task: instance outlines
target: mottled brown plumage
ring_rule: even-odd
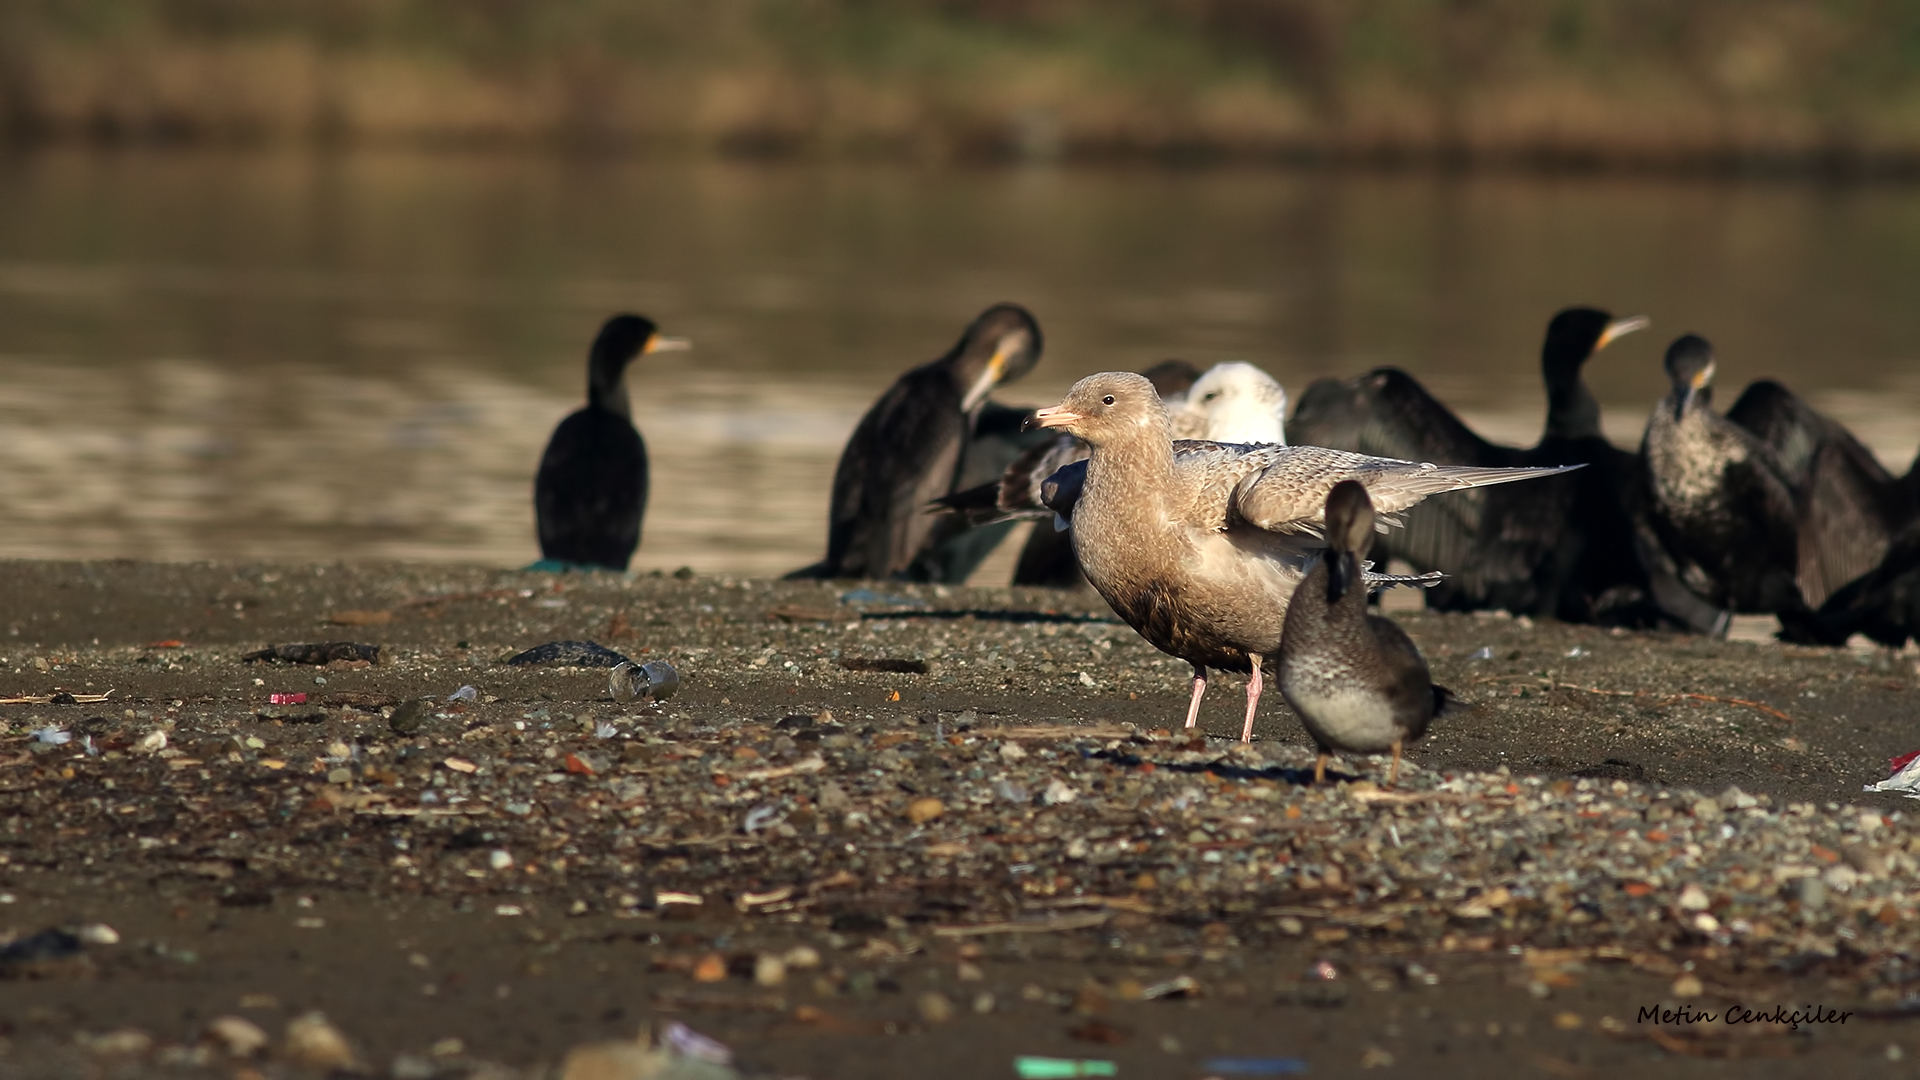
[[[1157,647],[1194,665],[1195,679],[1187,726],[1194,726],[1208,667],[1249,672],[1248,705],[1242,739],[1249,739],[1262,684],[1261,663],[1280,648],[1287,605],[1311,555],[1320,549],[1326,494],[1340,480],[1362,482],[1390,525],[1394,515],[1436,492],[1547,475],[1554,471],[1422,465],[1319,448],[1172,442],[1167,410],[1146,379],[1127,373],[1100,373],[1077,382],[1060,406],[1035,412],[1036,423],[1077,434],[1092,448],[1087,462],[1062,469],[1048,483],[1048,506],[1072,521],[1074,548],[1090,582],[1124,619]]]

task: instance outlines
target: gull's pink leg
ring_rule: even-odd
[[[1252,666],[1252,672],[1247,688],[1247,708],[1242,740],[1244,742],[1250,742],[1259,698],[1263,689],[1262,660],[1258,655],[1250,655]]]
[[[1206,668],[1200,665],[1194,664],[1193,671],[1192,695],[1186,721],[1185,727],[1190,729],[1196,726],[1199,707],[1207,685]]]

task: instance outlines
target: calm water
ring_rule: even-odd
[[[636,566],[772,574],[819,556],[832,463],[856,417],[897,371],[940,353],[977,309],[1004,297],[1029,304],[1048,335],[1041,369],[999,395],[1009,403],[1050,403],[1078,375],[1181,355],[1199,363],[1249,358],[1297,389],[1313,377],[1393,362],[1414,371],[1491,435],[1529,443],[1540,427],[1537,338],[1552,311],[1574,301],[1651,314],[1656,328],[1613,347],[1590,370],[1615,437],[1633,442],[1662,386],[1658,356],[1674,334],[1697,329],[1720,345],[1723,403],[1753,376],[1781,376],[1848,421],[1888,461],[1903,468],[1920,440],[1920,188],[1654,181],[1332,176],[1266,171],[1040,170],[932,171],[887,167],[667,164],[443,155],[223,156],[60,153],[0,158],[0,557],[389,558],[519,565],[535,559],[529,480],[550,428],[582,399],[584,349],[605,314],[634,309],[695,340],[697,351],[651,359],[637,377],[636,417],[654,456],[654,496]]]

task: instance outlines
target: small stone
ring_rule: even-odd
[[[937,991],[926,991],[919,996],[916,1003],[919,1014],[928,1024],[943,1024],[952,1019],[956,1011],[954,1004],[944,995]]]
[[[1056,777],[1049,782],[1042,795],[1042,800],[1047,806],[1059,805],[1075,801],[1078,797],[1077,791],[1062,780]]]
[[[1793,880],[1787,887],[1788,895],[1798,901],[1803,912],[1817,912],[1825,908],[1828,898],[1828,890],[1826,885],[1819,877],[1804,877]]]
[[[1015,763],[1025,760],[1028,756],[1027,751],[1018,742],[1008,741],[1001,744],[998,752],[1002,760],[1009,763]]]
[[[907,815],[910,821],[916,825],[925,823],[941,816],[945,812],[946,806],[939,798],[923,797],[912,800],[907,809]]]
[[[727,976],[727,965],[725,959],[717,953],[709,953],[698,960],[692,971],[692,977],[696,982],[711,983],[723,981]]]
[[[984,971],[979,965],[964,960],[958,963],[955,976],[958,981],[983,981],[985,977]]]
[[[326,780],[329,784],[342,785],[350,783],[352,779],[352,773],[350,769],[343,766],[332,769],[326,774]]]
[[[432,708],[437,704],[432,698],[423,698],[407,701],[398,706],[388,718],[388,725],[391,731],[399,735],[411,735],[417,733],[424,725]]]
[[[1724,811],[1718,801],[1710,798],[1701,798],[1692,804],[1691,813],[1695,819],[1706,823],[1719,822],[1724,816]]]
[[[809,969],[819,967],[822,961],[820,953],[811,946],[801,945],[788,950],[781,958],[789,969]]]
[[[453,1058],[462,1056],[466,1051],[465,1043],[457,1037],[446,1037],[433,1043],[428,1052],[431,1057],[438,1058]]]
[[[823,812],[840,812],[851,808],[852,800],[846,791],[836,781],[828,780],[820,785],[815,801],[816,806]]]
[[[1690,882],[1683,888],[1677,902],[1678,906],[1683,910],[1694,911],[1704,911],[1711,906],[1711,899],[1702,887],[1698,883]]]
[[[91,923],[81,927],[75,934],[81,942],[88,945],[107,946],[118,944],[122,938],[115,929],[103,923]]]
[[[651,1080],[672,1075],[673,1059],[667,1050],[650,1048],[638,1042],[626,1041],[606,1041],[577,1046],[569,1051],[560,1069],[559,1080]]]
[[[1850,866],[1842,864],[1829,867],[1822,876],[1822,880],[1829,888],[1838,892],[1847,892],[1858,882],[1860,874]]]
[[[1728,811],[1749,809],[1758,806],[1758,799],[1744,792],[1736,786],[1729,786],[1718,798],[1718,803],[1723,810]]]
[[[496,872],[511,869],[514,864],[513,856],[508,851],[497,849],[490,852],[488,856],[489,867]]]
[[[1569,1011],[1563,1011],[1556,1014],[1553,1020],[1554,1026],[1558,1029],[1568,1031],[1579,1030],[1583,1025],[1583,1019],[1580,1014]]]
[[[77,1041],[88,1051],[98,1056],[115,1057],[143,1057],[152,1049],[154,1041],[151,1035],[138,1029],[126,1028],[94,1036],[81,1036]]]
[[[206,1028],[206,1037],[220,1046],[230,1057],[241,1058],[252,1057],[266,1048],[271,1040],[266,1032],[248,1019],[233,1015],[223,1015],[209,1022]]]
[[[995,1010],[996,1002],[995,996],[990,992],[984,991],[974,996],[972,1003],[973,1012],[980,1015],[990,1014]]]
[[[288,1022],[285,1033],[284,1048],[286,1057],[295,1064],[319,1071],[348,1070],[355,1066],[355,1057],[344,1035],[319,1011],[311,1011]]]
[[[1305,930],[1304,923],[1298,918],[1291,916],[1282,916],[1277,923],[1278,929],[1284,934],[1297,937],[1303,934]]]
[[[763,987],[776,987],[786,982],[787,964],[781,957],[771,954],[760,954],[755,960],[753,977],[756,984]]]
[[[1704,992],[1704,986],[1701,980],[1691,973],[1685,973],[1675,980],[1671,987],[1671,992],[1678,998],[1692,998],[1701,996]]]
[[[1366,1048],[1359,1061],[1361,1068],[1382,1068],[1392,1066],[1395,1062],[1395,1057],[1391,1052],[1378,1046]]]

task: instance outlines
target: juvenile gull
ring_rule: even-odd
[[[1341,481],[1328,494],[1325,510],[1326,551],[1316,560],[1294,594],[1288,612],[1276,667],[1279,689],[1316,744],[1315,783],[1323,781],[1327,758],[1332,751],[1372,754],[1392,752],[1389,784],[1396,783],[1404,744],[1421,738],[1433,717],[1446,713],[1456,703],[1450,691],[1432,684],[1427,664],[1408,636],[1391,620],[1368,613],[1362,566],[1374,532],[1374,512],[1365,487],[1355,481]]]
[[[689,347],[685,340],[660,336],[653,321],[625,313],[607,320],[590,349],[587,405],[567,417],[554,432],[544,452],[534,483],[537,530],[544,561],[625,571],[639,542],[649,487],[648,462],[644,442],[633,424],[625,376],[630,363],[641,355]]]
[[[1071,521],[1074,549],[1091,584],[1122,617],[1158,649],[1190,662],[1195,671],[1187,727],[1195,725],[1209,667],[1249,673],[1244,740],[1249,740],[1262,686],[1261,663],[1279,650],[1288,602],[1305,571],[1305,561],[1320,549],[1327,492],[1340,480],[1359,480],[1372,498],[1382,526],[1400,524],[1396,514],[1437,492],[1548,475],[1561,470],[1442,466],[1371,457],[1317,447],[1259,446],[1172,440],[1168,412],[1148,381],[1139,375],[1109,372],[1077,382],[1060,405],[1035,412],[1035,423],[1074,434],[1090,444],[1089,459],[1058,471],[1045,485],[1047,506]]]

